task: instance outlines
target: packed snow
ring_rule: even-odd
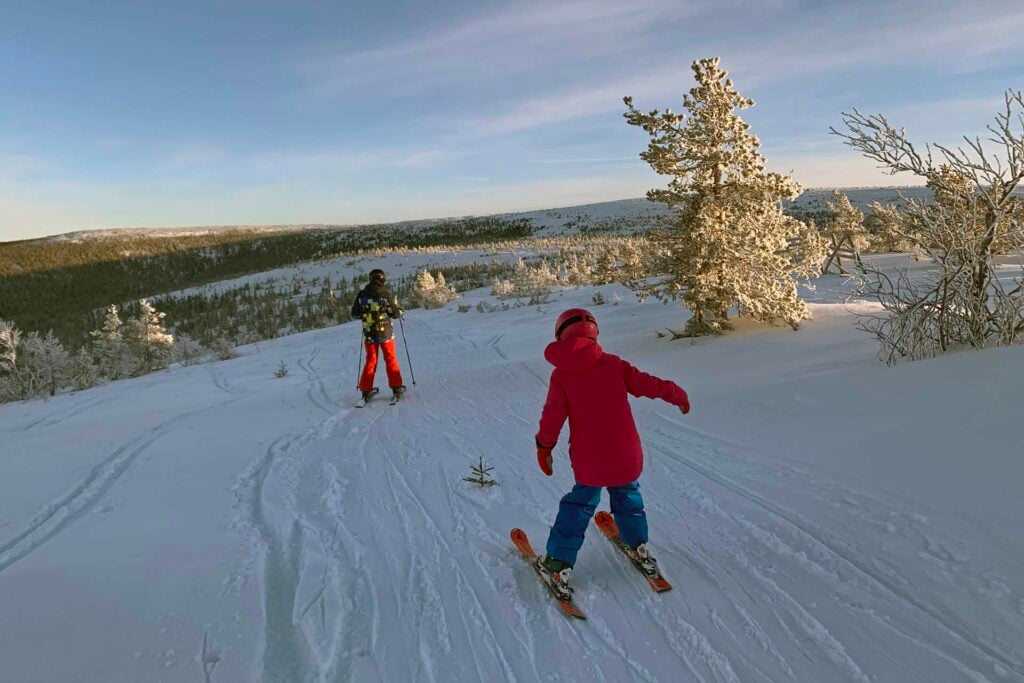
[[[1024,383],[1024,348],[970,352],[889,368],[878,362],[873,340],[853,327],[855,313],[874,310],[870,304],[837,302],[838,278],[824,278],[811,306],[814,317],[800,332],[745,326],[727,337],[691,343],[656,336],[655,329],[683,326],[682,312],[613,287],[600,288],[609,304],[594,307],[605,349],[686,388],[694,408],[687,417],[660,401],[632,401],[647,455],[641,486],[651,525],[651,545],[675,590],[658,596],[593,527],[572,578],[588,621],[567,620],[509,542],[509,529],[521,526],[541,549],[561,496],[573,485],[562,434],[551,479],[537,469],[532,442],[550,368],[541,357],[560,309],[590,304],[593,288],[555,294],[550,304],[495,312],[411,311],[405,322],[413,368],[400,353],[410,393],[394,408],[382,399],[355,410],[359,331],[353,323],[244,347],[240,359],[171,370],[52,399],[0,407],[0,679],[14,681],[555,681],[1024,681],[1024,559],[1020,388]],[[481,455],[501,485],[484,490],[462,480]],[[282,360],[290,373],[274,377]]]

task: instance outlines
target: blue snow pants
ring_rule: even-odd
[[[571,565],[575,565],[578,552],[583,544],[585,532],[600,500],[602,488],[576,484],[571,491],[561,499],[558,513],[547,542],[546,553]],[[648,526],[638,482],[608,488],[612,513],[624,542],[632,547],[648,542]]]

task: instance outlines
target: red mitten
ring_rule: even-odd
[[[685,415],[690,411],[690,405],[689,401],[688,396],[685,391],[682,391],[682,396],[683,402],[679,406],[681,413]]]
[[[538,444],[537,447],[537,459],[540,469],[548,476],[552,476],[553,472],[552,465],[553,460],[552,455],[552,449]]]

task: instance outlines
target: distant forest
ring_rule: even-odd
[[[24,331],[53,332],[67,347],[76,348],[85,341],[87,332],[99,326],[104,307],[209,283],[314,260],[354,255],[368,251],[505,241],[528,237],[534,232],[530,220],[488,217],[453,220],[430,225],[406,226],[387,225],[352,228],[273,232],[237,230],[177,236],[151,236],[115,233],[81,240],[47,239],[0,243],[0,318],[13,322]]]

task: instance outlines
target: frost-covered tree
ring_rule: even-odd
[[[995,256],[1004,245],[1021,244],[1024,230],[1021,202],[1014,194],[1024,181],[1024,93],[1007,90],[1004,108],[996,116],[986,140],[964,137],[964,147],[926,146],[922,153],[910,142],[904,130],[893,127],[883,115],[864,115],[857,111],[843,115],[846,132],[832,131],[845,139],[848,144],[892,173],[910,173],[926,180],[936,199],[930,204],[906,198],[904,210],[890,210],[891,230],[933,261],[937,267],[915,275],[903,272],[894,275],[870,268],[864,290],[880,302],[887,315],[862,319],[861,327],[875,335],[881,346],[881,357],[889,363],[900,358],[919,359],[960,347],[982,348],[990,344],[1007,345],[1024,340],[1024,282],[1020,276],[1011,281],[998,271]]]
[[[593,281],[593,270],[588,262],[587,255],[573,250],[562,250],[558,257],[561,264],[561,278],[564,283],[572,287],[589,286]]]
[[[500,279],[495,277],[492,282],[492,286],[490,291],[491,295],[495,296],[500,299],[504,299],[514,296],[514,287],[512,282],[507,279]]]
[[[83,390],[95,386],[100,383],[102,379],[98,368],[93,358],[87,349],[83,347],[71,358],[68,365],[67,378],[70,384],[77,390]]]
[[[42,336],[34,331],[20,337],[16,350],[15,360],[0,377],[0,397],[6,400],[25,400],[46,394],[54,395],[66,384],[69,357],[65,349],[52,333]]]
[[[759,140],[737,112],[755,104],[737,91],[716,57],[693,62],[692,68],[698,84],[682,99],[686,114],[655,110],[645,113],[634,108],[631,96],[625,98],[627,122],[646,131],[652,139],[641,157],[659,174],[670,176],[667,188],[648,191],[649,200],[665,203],[678,212],[670,227],[651,233],[653,272],[664,276],[656,282],[640,286],[637,291],[667,300],[682,299],[693,313],[686,330],[688,336],[719,333],[728,328],[730,308],[761,322],[784,321],[795,327],[810,314],[798,295],[796,278],[818,275],[824,255],[822,242],[816,230],[782,213],[782,199],[795,199],[803,190],[792,177],[766,171]]]
[[[51,330],[44,336],[30,334],[23,342],[21,352],[22,364],[34,368],[42,382],[42,389],[51,396],[55,396],[67,384],[71,358],[69,354]]]
[[[139,315],[125,325],[124,338],[128,347],[139,363],[135,374],[142,374],[167,367],[169,361],[174,340],[173,336],[167,332],[164,323],[165,314],[156,310],[145,298],[139,301]]]
[[[544,297],[550,294],[554,288],[560,284],[558,275],[548,264],[546,260],[542,258],[537,265],[531,266],[523,260],[518,261],[514,268],[512,282],[513,295],[517,297]]]
[[[130,375],[136,364],[123,336],[123,325],[116,305],[112,304],[107,309],[101,329],[91,331],[93,355],[96,359],[99,372],[105,377],[114,380]]]
[[[172,358],[184,366],[196,365],[204,354],[204,349],[201,344],[185,333],[177,336],[174,342],[172,354]]]
[[[20,339],[20,332],[12,322],[0,320],[0,372],[12,370],[15,367],[17,358],[17,349]]]
[[[894,206],[884,205],[877,201],[869,204],[867,214],[864,219],[864,225],[871,236],[872,249],[878,252],[911,252],[915,260],[920,257],[920,253],[916,250],[911,242],[897,233],[895,229],[899,222],[898,211]]]
[[[846,195],[837,190],[833,192],[832,200],[825,205],[832,216],[822,231],[827,240],[830,252],[823,268],[823,272],[828,272],[834,264],[841,275],[847,273],[842,260],[844,256],[853,260],[860,266],[860,254],[870,246],[869,234],[863,225],[864,217],[862,212],[852,205]]]
[[[429,309],[440,308],[458,297],[454,287],[447,285],[443,273],[439,271],[436,279],[429,271],[425,270],[417,274],[415,288],[414,300],[420,305]]]
[[[984,215],[977,215],[972,207],[973,197],[977,191],[973,181],[967,170],[948,164],[941,164],[933,176],[928,179],[926,184],[933,193],[933,202],[928,208],[933,215],[947,214],[979,236],[984,235],[989,228]],[[1020,221],[1021,216],[1019,210],[1024,203],[1017,197],[1010,197],[1007,203],[1007,209],[1004,216],[991,227],[994,237],[992,244],[992,254],[1004,254],[1021,245],[1020,232],[1014,228],[1014,220]]]

